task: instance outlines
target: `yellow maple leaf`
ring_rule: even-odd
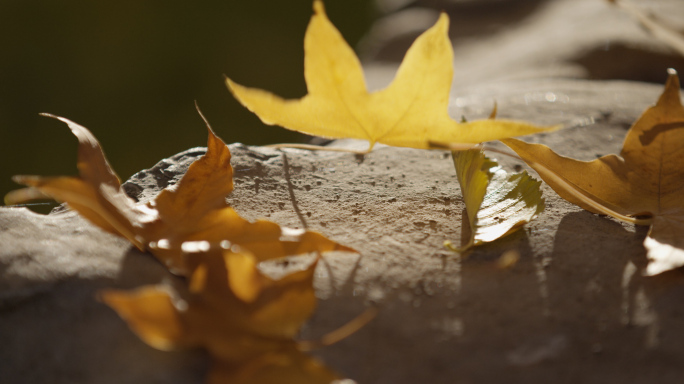
[[[276,124],[292,130],[328,138],[355,138],[369,141],[371,150],[376,142],[394,146],[428,148],[430,141],[446,143],[474,143],[547,131],[558,127],[540,128],[524,122],[491,119],[460,123],[453,120],[448,113],[449,94],[453,75],[453,50],[447,35],[449,22],[447,14],[442,14],[436,24],[419,37],[408,51],[392,83],[386,89],[369,93],[366,87],[363,71],[358,58],[327,17],[321,1],[313,1],[314,13],[305,36],[305,78],[309,94],[298,100],[286,100],[263,90],[244,87],[226,77],[227,85],[235,97],[265,123],[271,125]]]
[[[655,106],[648,108],[628,131],[620,156],[612,154],[586,162],[558,155],[546,146],[539,144],[531,144],[515,139],[502,140],[532,167],[563,198],[592,212],[606,214],[627,222],[652,226],[644,243],[648,252],[649,264],[645,273],[653,275],[684,265],[684,108],[681,103],[679,78],[674,70],[669,70],[669,77],[664,90]]]
[[[469,224],[470,233],[465,243],[458,248],[453,247],[450,242],[445,243],[448,247],[457,252],[462,252],[474,246],[493,241],[514,232],[539,215],[545,209],[545,203],[540,188],[541,182],[533,179],[527,172],[508,174],[497,162],[486,157],[480,148],[462,151],[452,151],[453,159],[466,208]]]
[[[316,232],[283,228],[270,221],[260,220],[252,223],[239,216],[237,212],[226,203],[225,196],[233,190],[232,171],[229,149],[221,139],[216,136],[207,123],[209,137],[206,154],[190,165],[189,169],[178,183],[165,189],[154,199],[147,203],[137,203],[127,196],[121,188],[119,179],[109,165],[99,143],[89,130],[64,118],[55,117],[67,124],[78,140],[78,161],[79,177],[66,177],[16,176],[12,179],[31,188],[9,192],[5,198],[6,203],[11,204],[46,196],[67,204],[96,225],[109,232],[126,238],[140,250],[148,250],[168,266],[171,271],[180,275],[189,274],[191,263],[183,251],[183,243],[199,242],[196,247],[207,248],[223,243],[227,247],[238,244],[262,260],[312,252],[325,252],[334,250],[355,251],[330,240]]]
[[[305,354],[301,344],[294,340],[301,326],[312,314],[316,304],[313,279],[318,257],[305,266],[276,280],[261,273],[257,266],[258,260],[250,253],[235,249],[224,250],[214,248],[194,255],[198,265],[190,277],[189,290],[185,298],[177,298],[165,287],[149,286],[130,291],[108,290],[100,293],[100,298],[120,315],[140,338],[153,347],[163,350],[191,347],[201,347],[207,350],[214,361],[208,377],[208,383],[256,383],[327,384],[337,379],[338,375],[312,357]]]

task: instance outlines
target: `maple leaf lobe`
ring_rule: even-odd
[[[242,86],[226,77],[226,84],[238,101],[255,114],[266,124],[276,124],[295,131],[330,138],[355,138],[369,141],[371,150],[376,142],[403,147],[429,148],[429,141],[472,143],[534,133],[556,128],[539,128],[523,122],[503,120],[485,120],[459,124],[448,115],[449,94],[453,75],[453,50],[448,37],[449,16],[442,13],[435,25],[419,36],[407,52],[393,81],[383,90],[368,92],[360,62],[353,51],[327,17],[321,1],[315,1],[314,12],[305,35],[305,76],[308,94],[300,99],[286,100],[266,91]]]
[[[592,161],[581,161],[558,155],[549,148],[540,144],[531,144],[515,139],[502,140],[532,167],[561,197],[590,211],[605,214],[630,223],[652,226],[644,243],[648,252],[649,264],[645,273],[653,275],[684,264],[684,208],[684,108],[681,103],[680,84],[676,72],[671,69],[664,90],[655,105],[646,109],[628,131],[624,141],[621,156],[611,154]]]

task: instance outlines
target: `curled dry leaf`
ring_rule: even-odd
[[[655,106],[648,108],[628,131],[620,156],[611,154],[586,162],[560,156],[544,145],[526,143],[516,139],[502,140],[521,157],[563,198],[592,212],[609,215],[627,222],[652,226],[644,243],[649,261],[646,274],[653,275],[684,265],[684,108],[681,104],[679,78],[674,70],[669,70],[669,76],[664,91]]]
[[[540,188],[541,182],[534,179],[526,172],[510,174],[504,170],[494,161],[486,157],[481,149],[473,149],[462,151],[452,151],[453,159],[466,208],[470,229],[470,235],[466,243],[459,248],[455,248],[448,243],[449,247],[456,251],[461,252],[483,243],[490,242],[514,232],[533,219],[544,210],[545,204]]]
[[[318,257],[310,259],[300,268],[278,279],[274,279],[262,273],[258,267],[258,259],[251,253],[232,247],[228,250],[213,247],[207,252],[195,253],[193,259],[198,263],[189,280],[189,292],[184,299],[176,297],[164,287],[154,286],[143,287],[131,292],[112,290],[102,292],[100,298],[117,312],[140,338],[153,347],[164,350],[189,347],[201,347],[206,349],[215,361],[208,377],[208,383],[276,383],[329,384],[340,377],[304,351],[294,339],[302,324],[312,315],[316,301],[312,282]]]
[[[453,74],[453,50],[447,35],[449,22],[447,14],[442,14],[436,24],[419,37],[408,51],[392,83],[386,89],[369,93],[366,86],[362,67],[356,55],[327,17],[322,2],[317,0],[313,4],[314,11],[305,36],[305,78],[309,94],[298,100],[286,100],[264,90],[244,87],[227,78],[227,85],[237,100],[254,113],[266,124],[283,126],[288,129],[328,138],[355,138],[369,141],[371,150],[376,142],[394,146],[428,148],[428,141],[445,142],[474,143],[550,130],[558,127],[539,128],[524,122],[501,120],[485,120],[459,123],[450,118],[447,110]]]
[[[227,241],[237,244],[248,250],[261,260],[311,252],[323,252],[338,250],[356,252],[350,248],[338,244],[315,232],[282,228],[275,223],[263,220],[252,223],[239,216],[226,202],[224,197],[233,190],[232,169],[230,162],[230,151],[223,141],[215,135],[208,125],[208,137],[207,153],[192,164],[178,184],[165,189],[151,202],[142,204],[135,202],[125,194],[116,175],[108,163],[100,145],[89,130],[64,118],[54,117],[68,125],[78,140],[78,161],[79,177],[61,177],[15,176],[13,180],[30,188],[10,192],[5,198],[6,203],[12,204],[47,195],[70,206],[92,222],[108,232],[125,237],[139,249],[148,250],[164,263],[176,274],[187,275],[191,270],[182,250],[184,242],[204,241],[199,245],[204,248]]]

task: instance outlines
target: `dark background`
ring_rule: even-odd
[[[306,140],[302,135],[277,127],[266,126],[234,100],[224,84],[224,74],[245,85],[263,88],[286,97],[300,97],[307,93],[303,77],[303,36],[312,12],[312,0],[264,1],[253,0],[157,1],[124,0],[110,1],[61,0],[51,1],[0,0],[0,196],[19,186],[9,180],[13,174],[57,175],[76,175],[76,140],[64,124],[37,114],[45,112],[66,117],[90,129],[100,141],[111,164],[123,181],[136,172],[182,150],[206,144],[206,132],[194,106],[195,99],[218,135],[228,143],[239,142],[256,145]],[[325,4],[329,17],[353,47],[371,25],[375,12],[371,0],[327,0]]]

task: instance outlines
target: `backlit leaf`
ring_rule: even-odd
[[[540,187],[541,182],[530,177],[526,172],[510,174],[504,170],[494,161],[485,157],[481,149],[472,149],[463,151],[452,151],[453,159],[466,208],[470,227],[470,236],[467,242],[457,251],[463,251],[473,246],[492,241],[511,233],[533,219],[544,210],[545,204],[541,194]]]
[[[386,89],[369,93],[366,87],[363,71],[358,58],[326,16],[322,2],[315,0],[314,11],[305,36],[305,78],[309,94],[298,100],[286,100],[264,90],[244,87],[227,78],[227,85],[235,97],[265,123],[271,125],[276,124],[292,130],[329,138],[355,138],[369,141],[371,150],[376,142],[402,147],[429,148],[429,141],[442,142],[476,143],[508,137],[530,134],[555,128],[540,128],[524,122],[491,119],[461,123],[453,121],[447,111],[453,74],[453,50],[447,35],[449,22],[447,14],[442,14],[435,25],[419,37],[408,51],[392,83]]]

